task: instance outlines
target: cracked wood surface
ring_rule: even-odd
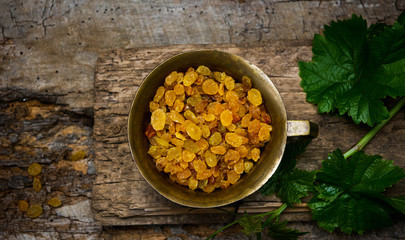
[[[405,1],[398,0],[344,1],[242,1],[231,0],[221,1],[137,1],[127,2],[110,0],[100,1],[66,0],[25,1],[17,0],[0,0],[0,222],[0,239],[164,239],[171,237],[185,239],[204,239],[221,226],[214,224],[186,225],[162,225],[131,227],[103,227],[97,222],[89,221],[88,215],[92,188],[95,177],[93,143],[93,106],[95,102],[94,75],[97,63],[98,54],[118,48],[140,48],[184,44],[233,44],[232,49],[254,44],[266,46],[274,40],[305,40],[309,43],[314,34],[322,31],[323,25],[335,20],[348,18],[354,13],[361,15],[370,23],[381,22],[393,23],[401,11],[405,10]],[[303,238],[312,239],[324,238],[343,239],[369,238],[390,239],[404,237],[403,221],[389,228],[370,232],[365,235],[349,237],[338,233],[330,234],[317,227],[314,222],[293,222],[291,227],[310,232]],[[394,147],[404,141],[388,134],[393,131],[403,132],[401,125],[389,125],[381,134],[384,138],[376,137],[380,143],[373,142],[366,150],[396,160],[399,153],[385,147],[393,143]],[[17,202],[24,197],[34,203],[43,204],[45,213],[33,221],[17,209]],[[31,162],[43,163],[43,188],[38,194],[32,191],[32,179],[25,170]],[[236,227],[218,237],[222,239],[247,239]],[[311,145],[312,151],[332,144],[334,148],[345,145],[329,137],[324,142]],[[57,211],[47,206],[46,200],[57,195],[63,202],[62,208]],[[339,124],[333,116],[323,116],[318,123],[327,129]],[[299,164],[313,168],[318,168],[319,157],[310,162],[311,155],[305,153]],[[87,151],[86,158],[77,162],[70,162],[68,155],[79,149]],[[108,141],[122,141],[120,129],[116,129]],[[350,128],[338,134],[354,136]],[[241,55],[251,60],[248,51]],[[157,209],[148,209],[149,214],[155,214]],[[301,110],[290,106],[293,112]],[[122,170],[128,176],[130,169]],[[118,149],[126,148],[123,142]],[[287,91],[282,98],[288,97]]]
[[[347,150],[369,130],[358,126],[347,119],[318,114],[315,106],[305,101],[305,95],[299,85],[298,66],[297,61],[307,61],[311,59],[312,54],[309,40],[299,41],[276,41],[267,44],[237,45],[183,45],[167,47],[121,50],[110,51],[100,54],[96,70],[95,83],[94,131],[95,161],[98,172],[93,188],[92,203],[96,219],[103,225],[120,225],[186,223],[223,222],[225,217],[211,209],[193,209],[180,206],[167,200],[152,189],[139,173],[132,159],[127,141],[127,115],[135,93],[140,83],[153,68],[170,57],[182,52],[194,50],[211,49],[224,51],[244,57],[260,68],[271,78],[285,103],[288,119],[305,119],[319,124],[319,136],[311,142],[306,151],[301,157],[298,164],[302,169],[312,170],[320,168],[322,159],[326,158],[328,153],[337,148]],[[395,159],[398,166],[405,167],[405,159],[401,152],[404,140],[401,133],[405,131],[405,119],[398,114],[366,149],[369,154],[381,154],[388,159]],[[273,196],[265,197],[258,192],[238,202],[239,212],[266,212],[281,205],[280,201]],[[311,220],[309,210],[304,204],[298,206],[285,217],[295,221]],[[392,194],[400,195],[405,193],[405,180],[391,190]],[[229,205],[228,209],[235,209],[237,205]],[[388,145],[391,151],[386,151]]]
[[[355,13],[363,16],[369,22],[382,22],[393,23],[401,11],[405,9],[405,2],[400,0],[344,1],[246,1],[242,0],[210,1],[148,1],[118,2],[113,0],[99,1],[65,0],[27,1],[5,0],[0,2],[0,42],[5,42],[5,48],[0,53],[3,57],[0,69],[0,88],[16,90],[22,89],[40,94],[55,96],[59,104],[67,104],[73,107],[91,107],[94,101],[93,82],[98,52],[120,48],[131,48],[185,44],[238,44],[264,42],[276,40],[301,39],[309,40],[322,30],[324,24],[328,24],[333,20],[348,18]]]

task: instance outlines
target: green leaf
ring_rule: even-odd
[[[300,199],[303,197],[308,196],[308,192],[312,189],[314,180],[315,180],[316,171],[311,171],[311,172],[303,170],[298,169],[294,169],[294,170],[281,176],[280,179],[278,189],[276,195],[278,197],[284,202],[290,205],[294,203],[301,203]]]
[[[403,214],[405,214],[405,195],[401,196],[395,197],[385,197],[385,201],[397,210],[401,212]]]
[[[305,151],[305,147],[309,144],[310,140],[304,141],[292,141],[287,144],[284,155],[278,168],[275,173],[265,185],[261,189],[262,195],[270,195],[276,193],[276,196],[282,199],[282,201],[290,205],[294,203],[301,203],[300,198],[308,196],[308,192],[312,187],[315,179],[316,171],[311,171],[311,172],[298,169],[295,168],[296,162],[296,157]]]
[[[262,222],[262,217],[255,217],[244,212],[244,215],[239,219],[239,223],[242,227],[243,229],[242,231],[245,235],[250,236],[257,233],[261,233],[263,229],[262,230],[261,220]]]
[[[329,155],[327,160],[323,161],[322,168],[316,176],[318,184],[314,189],[314,195],[307,205],[312,209],[313,218],[318,221],[319,226],[331,232],[338,227],[344,232],[349,233],[355,231],[361,234],[364,230],[388,226],[391,224],[390,215],[394,211],[390,206],[381,201],[385,196],[381,194],[386,188],[390,187],[401,179],[405,177],[404,170],[393,165],[391,161],[384,160],[381,156],[375,155],[367,155],[361,151],[354,154],[350,159],[346,160],[343,156],[342,152],[338,149]],[[395,199],[394,201],[399,204],[400,199]]]
[[[277,220],[278,221],[272,221],[266,222],[266,225],[268,230],[268,234],[272,239],[279,240],[295,240],[297,239],[301,236],[306,234],[308,232],[301,232],[295,229],[287,228],[286,226],[288,222],[289,221],[283,221],[281,222]]]
[[[302,78],[301,85],[306,93],[307,101],[317,104],[320,113],[339,111],[340,115],[348,114],[356,124],[362,122],[371,126],[388,118],[389,114],[381,99],[387,96],[396,97],[405,95],[405,27],[403,22],[396,22],[392,27],[384,24],[374,24],[367,28],[367,23],[363,18],[353,15],[351,19],[336,22],[332,22],[330,26],[325,26],[324,35],[315,35],[313,42],[313,57],[311,62],[299,62],[300,76]]]

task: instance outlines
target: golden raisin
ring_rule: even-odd
[[[159,171],[163,171],[167,165],[168,163],[167,159],[165,157],[161,157],[157,159],[156,162],[156,167],[157,167]]]
[[[248,114],[245,115],[242,119],[241,123],[241,127],[246,128],[249,126],[252,115],[248,113]]]
[[[158,131],[161,130],[163,130],[166,122],[166,116],[165,112],[161,109],[156,109],[152,114],[151,119],[151,123],[153,128]]]
[[[209,185],[205,186],[202,190],[207,193],[210,193],[214,191],[216,187],[215,185]]]
[[[228,131],[233,132],[236,130],[236,125],[232,124],[230,124],[230,125],[226,127]]]
[[[207,166],[211,167],[212,168],[216,166],[218,161],[218,160],[215,154],[208,150],[206,151],[205,151],[204,155]]]
[[[201,100],[203,101],[199,101],[195,106],[195,111],[196,113],[200,113],[203,112],[208,104],[208,101],[206,100]]]
[[[207,108],[208,114],[214,114],[216,116],[220,116],[220,115],[223,110],[222,105],[218,102],[213,102],[209,104],[208,104]]]
[[[234,133],[244,137],[245,135],[246,137],[246,133],[247,134],[245,129],[241,128],[236,128],[234,131]]]
[[[225,126],[225,127],[230,125],[231,124],[233,119],[233,115],[231,111],[229,110],[224,110],[220,115],[220,120],[223,126]]]
[[[193,160],[193,165],[196,172],[202,172],[206,170],[207,166],[205,162],[201,160],[195,160],[194,162]]]
[[[184,74],[185,73],[179,72],[177,75],[176,83],[177,82],[178,83],[182,83],[183,82]]]
[[[208,143],[211,145],[219,145],[217,144],[221,143],[222,139],[222,135],[218,132],[216,132],[212,134],[208,140]]]
[[[177,123],[181,123],[181,124],[185,122],[185,118],[177,111],[175,110],[171,110],[169,114],[170,118],[175,122]]]
[[[27,201],[25,200],[20,200],[18,203],[18,204],[20,211],[24,212],[28,210],[27,209],[29,208],[29,205]]]
[[[151,125],[148,125],[148,126],[145,132],[145,136],[148,138],[150,138],[154,136],[155,134],[156,136],[156,132]]]
[[[176,99],[176,95],[174,91],[172,90],[168,90],[167,92],[166,90],[165,97],[165,101],[168,106],[173,106],[174,102]]]
[[[224,78],[225,87],[229,90],[233,90],[235,86],[235,82],[233,78],[229,76],[228,76]]]
[[[259,141],[268,141],[270,138],[270,132],[272,129],[270,125],[263,124],[260,129],[258,133],[259,139]]]
[[[189,179],[188,183],[188,187],[192,190],[193,190],[197,189],[198,185],[198,180],[194,179]]]
[[[158,109],[160,105],[156,102],[152,101],[150,101],[149,106],[150,111],[152,112]]]
[[[173,105],[174,110],[175,110],[180,113],[180,111],[181,113],[185,105],[184,102],[178,99],[176,99]]]
[[[236,114],[237,113],[238,113],[240,106],[238,102],[236,101],[231,100],[230,102],[229,100],[229,107],[232,112]],[[238,117],[239,117],[239,115],[235,115]]]
[[[184,141],[187,139],[179,132],[175,132],[176,139],[177,138]]]
[[[207,67],[202,65],[198,67],[196,71],[197,73],[202,75],[209,76],[211,75],[211,70]]]
[[[210,113],[211,114],[203,114],[203,116],[201,116],[205,119],[204,120],[209,122],[215,120],[216,118],[216,116],[215,115]]]
[[[174,89],[174,91],[176,95],[180,95],[184,94],[185,91],[184,88],[183,84],[178,83],[178,84],[175,85],[173,91]]]
[[[255,106],[260,106],[258,105],[262,104],[262,97],[260,91],[254,88],[253,88],[249,90],[247,96],[248,101],[254,105]]]
[[[250,90],[252,86],[251,81],[251,79],[249,77],[245,76],[243,76],[242,79],[242,83],[244,91],[246,91]]]
[[[205,125],[202,125],[201,127],[202,131],[202,135],[204,138],[208,138],[210,135],[211,134],[209,126]]]
[[[224,84],[225,83],[221,82],[218,89],[218,94],[221,96],[223,96],[225,92],[224,89]]]
[[[221,180],[220,184],[220,188],[225,189],[229,187],[230,183],[229,181]]]
[[[149,155],[156,159],[157,158],[161,156],[161,154],[160,147],[155,145],[153,145],[149,147],[148,153]]]
[[[250,144],[255,145],[259,143],[259,137],[257,133],[249,133],[248,136]]]
[[[236,148],[241,146],[243,142],[243,137],[240,136],[234,133],[226,133],[225,136],[225,141],[232,146]]]
[[[229,164],[233,164],[237,162],[240,158],[240,156],[238,152],[234,150],[230,149],[229,149],[224,156],[224,158],[225,162]]]
[[[261,104],[262,104],[262,96],[258,90],[254,88],[253,88],[248,91],[248,93],[247,98],[251,104],[252,104],[257,107],[258,106]]]
[[[153,101],[156,102],[161,102],[159,101],[163,98],[165,91],[165,87],[162,86],[158,88],[154,97]]]
[[[256,163],[259,159],[260,157],[260,149],[256,148],[255,148],[251,150],[251,155],[252,161],[253,159]]]
[[[177,173],[177,178],[180,179],[186,179],[190,177],[191,175],[191,171],[187,168],[182,171]]]
[[[244,171],[247,173],[252,169],[254,165],[253,162],[249,161],[245,161],[244,164]]]
[[[208,79],[203,82],[202,86],[204,93],[208,94],[209,95],[213,95],[217,93],[218,91],[218,85],[215,81],[211,79]]]
[[[186,73],[184,77],[183,82],[184,86],[188,87],[189,86],[190,86],[196,81],[198,77],[198,73],[197,73],[193,71],[190,71]]]
[[[238,148],[237,149],[238,153],[239,153],[241,158],[245,158],[247,157],[249,153],[249,149],[244,145],[243,145]]]
[[[215,79],[219,82],[225,81],[224,80],[226,76],[226,73],[224,72],[214,72],[213,74]]]
[[[73,161],[77,161],[82,160],[86,157],[86,153],[82,150],[81,150],[74,152],[70,157],[71,160]]]
[[[42,188],[42,185],[40,179],[37,177],[35,177],[33,181],[33,188],[35,192],[39,192]]]
[[[186,110],[184,113],[184,117],[188,120],[190,120],[194,122],[195,123],[199,122],[198,121],[198,120],[194,113],[190,110]]]
[[[186,130],[187,134],[193,139],[197,141],[201,138],[202,134],[202,131],[200,127],[193,123],[191,123],[187,125]]]
[[[271,122],[271,120],[270,115],[265,112],[261,112],[261,121],[267,124],[270,124]]]
[[[194,142],[189,140],[185,140],[184,143],[184,149],[185,149],[193,153],[198,153],[200,150],[199,146]]]
[[[212,176],[212,172],[208,169],[203,170],[205,171],[197,171],[196,179],[197,178],[199,180],[205,180]]]
[[[261,127],[261,122],[259,120],[255,119],[249,123],[248,130],[249,133],[258,133]]]
[[[210,148],[211,152],[215,154],[222,155],[226,153],[226,148],[224,146],[218,145],[220,146],[213,146]]]
[[[178,77],[178,73],[175,71],[172,72],[172,73],[168,75],[165,79],[165,84],[169,86],[174,85],[172,84],[176,82]]]
[[[246,113],[246,109],[245,105],[240,105],[238,113],[239,117],[242,118],[244,117]]]
[[[261,117],[261,112],[259,107],[252,105],[250,106],[249,107],[249,112],[253,118],[259,119],[260,121]]]
[[[235,184],[240,178],[240,174],[237,173],[233,170],[229,170],[227,173],[227,177],[228,181],[232,184]]]
[[[28,173],[32,176],[36,176],[40,174],[42,170],[42,168],[40,164],[36,163],[32,163],[28,168]]]
[[[41,206],[39,205],[31,205],[27,210],[27,216],[31,218],[36,218],[40,216],[43,212],[43,210]]]
[[[168,148],[167,156],[167,160],[170,161],[174,160],[175,159],[180,159],[182,151],[181,147],[173,147],[169,149]]]
[[[237,94],[235,93],[237,92],[231,91],[227,91],[225,95],[225,100],[228,102],[233,101],[237,103],[239,102],[239,98]]]
[[[188,87],[185,87],[185,93],[189,96],[193,95],[194,93],[194,88],[190,86],[186,86]]]
[[[244,161],[241,159],[235,163],[234,166],[234,171],[238,174],[242,174],[244,171],[245,170],[244,165]]]
[[[62,202],[57,198],[50,198],[52,199],[48,200],[48,205],[49,205],[56,208],[57,207],[61,206],[62,204]]]
[[[191,152],[187,150],[183,150],[182,153],[182,157],[183,161],[188,162],[189,162],[193,161],[196,156],[195,153]]]
[[[196,142],[196,143],[199,147],[201,152],[202,153],[209,148],[209,143],[203,138],[201,138],[201,139]]]
[[[203,100],[202,99],[201,96],[197,95],[192,95],[194,96],[189,97],[186,102],[187,102],[187,104],[193,107],[194,107],[199,103]]]
[[[169,146],[169,142],[162,138],[156,137],[155,140],[157,144],[165,148],[168,148]]]

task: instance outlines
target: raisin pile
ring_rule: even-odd
[[[260,158],[260,149],[271,137],[272,128],[270,116],[265,109],[260,91],[252,87],[251,79],[245,76],[238,82],[224,72],[212,72],[207,66],[200,66],[196,70],[190,67],[185,73],[173,71],[165,79],[164,85],[159,87],[149,105],[151,120],[145,132],[150,143],[149,154],[155,160],[156,166],[159,170],[169,174],[170,179],[193,190],[200,189],[206,192],[211,192],[218,188],[226,188],[240,180],[242,174],[249,172]]]

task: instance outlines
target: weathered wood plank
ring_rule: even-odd
[[[17,93],[9,93],[6,97],[0,96],[0,238],[10,239],[14,236],[18,238],[32,237],[54,239],[81,234],[89,236],[96,236],[101,231],[101,227],[94,221],[90,208],[91,190],[95,175],[92,145],[92,130],[93,120],[92,111],[82,109],[82,115],[65,106],[33,100],[21,101]],[[30,205],[37,204],[42,206],[43,212],[39,217],[33,220],[18,208],[19,200],[26,200]],[[39,178],[43,186],[39,192],[33,190],[33,176],[28,175],[27,168],[32,163],[38,163],[42,165],[42,171]],[[62,201],[62,206],[58,208],[51,207],[47,202],[55,196]],[[82,159],[71,161],[70,156],[77,151],[84,151],[87,155]],[[38,98],[44,101],[51,99]]]
[[[312,55],[309,41],[275,42],[266,44],[238,46],[234,45],[186,45],[155,48],[121,50],[111,51],[101,54],[98,61],[95,79],[95,92],[96,90],[94,137],[95,161],[98,173],[93,190],[93,207],[96,219],[103,225],[120,225],[170,223],[198,223],[198,215],[206,215],[213,214],[211,210],[195,210],[177,205],[162,197],[145,182],[139,173],[130,155],[126,137],[127,116],[133,96],[142,80],[155,66],[172,56],[181,52],[202,49],[215,49],[237,54],[249,60],[263,70],[273,81],[279,91],[286,106],[287,114],[290,119],[306,119],[318,123],[320,128],[320,134],[308,147],[307,151],[300,157],[299,166],[308,170],[319,169],[321,162],[333,149],[340,148],[344,150],[348,149],[360,139],[369,129],[364,126],[355,126],[349,119],[323,114],[318,114],[315,106],[305,101],[305,95],[299,85],[300,79],[298,75],[297,61],[309,61]],[[399,114],[366,149],[371,154],[378,153],[389,159],[395,159],[398,166],[405,166],[405,158],[401,154],[404,141],[402,132],[405,132],[405,119]],[[251,196],[239,202],[238,207],[249,212],[262,212],[270,210],[269,204],[280,204],[279,200],[273,196],[264,197],[260,193],[256,193]],[[310,220],[309,209],[304,206],[286,216],[291,220]],[[395,194],[405,194],[405,185],[402,181],[391,192]],[[231,209],[236,209],[236,204],[227,207]],[[223,218],[211,218],[215,221]]]

